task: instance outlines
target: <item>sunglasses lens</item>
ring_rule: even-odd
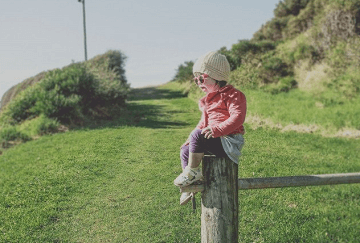
[[[199,76],[194,78],[194,81],[197,85],[200,84],[204,83],[205,79],[203,75],[201,75]],[[205,77],[207,77],[206,75]]]
[[[204,78],[205,77],[201,76],[199,77],[198,78],[199,82],[202,83],[204,82]]]

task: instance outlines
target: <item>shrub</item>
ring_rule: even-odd
[[[335,47],[327,51],[327,56],[325,60],[328,65],[337,70],[337,72],[342,71],[343,71],[350,65],[358,63],[358,60],[351,60],[351,58],[349,58],[347,54],[349,51],[345,42],[339,42]]]
[[[230,73],[229,82],[234,85],[239,86],[242,88],[246,88],[253,89],[257,88],[260,84],[259,72],[257,67],[248,63],[244,63],[244,64],[237,68],[237,69]]]
[[[279,78],[287,76],[293,76],[293,74],[292,67],[288,66],[282,59],[274,55],[266,55],[268,56],[264,56],[264,59],[261,67],[259,70],[259,75],[265,84],[268,83],[277,83],[279,79]]]
[[[239,67],[245,62],[251,62],[250,58],[251,59],[257,59],[257,57],[256,56],[270,51],[275,49],[277,44],[272,41],[265,40],[254,42],[256,41],[244,40],[239,40],[239,42],[235,44],[233,44],[231,49],[230,51],[226,51],[226,47],[221,49],[221,53],[225,55],[229,61],[230,65],[232,71]]]
[[[37,100],[37,94],[38,94],[40,90],[38,85],[37,84],[33,86],[31,86],[22,92],[6,106],[4,110],[1,114],[1,123],[4,124],[9,124],[13,125],[20,122],[21,121],[29,118],[30,117],[34,116],[33,112],[30,110],[35,104]]]
[[[310,1],[307,5],[306,8],[301,11],[300,12],[296,17],[290,18],[290,19],[287,25],[285,32],[287,38],[292,38],[304,32],[313,26],[314,18],[321,10],[314,4],[314,1]]]
[[[174,75],[173,81],[177,81],[181,83],[184,82],[191,80],[193,76],[193,72],[192,71],[194,63],[193,61],[185,61],[184,64],[180,64],[177,69],[176,72],[175,77]]]
[[[327,85],[329,89],[333,90],[334,93],[338,93],[339,94],[347,99],[352,99],[358,97],[360,93],[360,71],[356,68],[350,67],[347,71],[335,78]]]
[[[36,134],[41,135],[55,133],[57,132],[60,125],[60,123],[56,120],[49,118],[44,115],[39,115],[41,116],[37,118],[33,124]]]
[[[231,50],[227,50],[227,48],[225,47],[223,47],[219,49],[219,53],[220,53],[226,57],[230,65],[230,69],[231,71],[235,70],[238,66],[238,65],[236,61],[236,59],[232,53]]]
[[[21,122],[41,115],[58,120],[59,122],[68,124],[81,122],[87,117],[91,118],[98,117],[99,112],[93,112],[110,108],[114,106],[121,106],[125,104],[126,97],[129,91],[129,86],[126,80],[124,68],[124,62],[126,58],[120,51],[109,51],[104,55],[100,55],[85,63],[76,63],[63,68],[50,71],[43,77],[41,81],[23,91],[10,102],[5,108],[0,117],[0,122],[4,124],[16,124]]]
[[[110,107],[114,105],[123,106],[125,102],[130,89],[130,87],[127,83],[124,66],[127,58],[122,52],[118,51],[114,51],[110,50],[103,55],[99,55],[95,57],[86,63],[86,68],[87,66],[89,72],[94,75],[98,83],[95,90],[95,95],[92,100],[95,107]]]
[[[309,0],[281,0],[277,5],[274,11],[275,16],[278,17],[284,17],[289,15],[293,15],[296,16],[299,14],[300,10],[306,7],[306,5],[311,1]]]
[[[41,80],[42,80],[45,75],[46,72],[42,72],[32,77],[28,78],[22,82],[12,87],[4,93],[3,97],[1,99],[0,109],[2,109],[15,97],[21,92],[31,86],[37,83]]]
[[[31,137],[17,130],[18,129],[14,126],[5,126],[0,129],[0,140],[2,140],[4,142],[14,141],[19,140],[25,142],[31,140]]]
[[[84,65],[80,64],[74,64],[62,70],[59,69],[51,71],[46,75],[42,81],[27,89],[14,99],[5,109],[4,114],[11,118],[14,123],[18,123],[23,120],[30,119],[41,114],[45,115],[52,118],[58,118],[61,122],[69,123],[72,119],[76,119],[82,116],[91,105],[92,99],[95,95],[95,90],[97,83],[93,76],[86,71]]]
[[[287,17],[278,18],[274,18],[261,27],[253,36],[252,40],[255,41],[267,40],[276,41],[281,41],[283,38],[283,31],[287,25],[288,22],[290,18],[289,16],[285,16]]]
[[[109,70],[113,70],[117,75],[118,80],[123,84],[127,84],[127,80],[125,74],[125,68],[124,68],[127,57],[120,51],[117,51],[111,50],[104,54],[108,56],[108,68]]]
[[[320,55],[314,47],[310,45],[304,43],[300,43],[295,49],[294,51],[290,52],[289,53],[290,60],[294,63],[297,61],[308,58],[314,63],[320,59]]]
[[[264,86],[264,90],[273,94],[277,94],[281,92],[287,92],[291,90],[292,89],[297,87],[297,83],[293,76],[288,76],[286,77],[280,78],[278,82],[273,84],[267,85],[269,86]]]
[[[37,101],[31,109],[36,115],[43,114],[51,118],[56,118],[63,122],[68,123],[73,119],[76,119],[87,113],[89,108],[92,106],[93,99],[96,95],[96,88],[98,84],[93,75],[88,72],[83,64],[74,64],[62,70],[58,70],[50,71],[46,77],[39,84],[40,90],[37,94]]]
[[[265,53],[275,49],[277,45],[278,44],[272,41],[264,40],[256,42],[257,48],[257,53]]]

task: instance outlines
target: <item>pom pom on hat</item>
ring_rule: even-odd
[[[206,73],[212,78],[218,81],[228,81],[229,76],[230,72],[230,66],[228,61],[225,56],[217,52],[213,51],[211,51],[200,57],[195,63],[193,67],[193,74],[198,73]]]

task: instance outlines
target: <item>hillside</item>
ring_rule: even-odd
[[[200,207],[193,214],[191,205],[179,206],[179,190],[171,183],[180,172],[179,148],[196,125],[201,115],[196,102],[184,96],[172,82],[164,86],[133,90],[129,97],[127,113],[117,119],[58,134],[42,136],[38,139],[6,150],[0,158],[0,242],[195,242],[200,242]],[[356,242],[360,241],[359,207],[360,191],[359,185],[346,185],[240,191],[239,196],[240,207],[239,226],[240,242]],[[303,134],[262,129],[253,130],[246,124],[246,143],[239,167],[239,177],[261,177],[356,172],[360,170],[359,143],[355,140],[336,138],[326,138],[312,134]],[[201,198],[197,195],[197,206]]]
[[[31,140],[45,134],[49,134],[64,131],[74,127],[83,126],[88,123],[96,123],[102,120],[112,119],[120,114],[125,108],[127,95],[130,89],[126,79],[124,66],[125,64],[126,56],[119,51],[109,51],[102,55],[99,55],[86,62],[74,63],[60,69],[56,69],[44,72],[23,81],[6,92],[2,99],[2,108],[0,114],[0,153],[2,148],[7,148],[17,144]]]
[[[74,63],[66,67],[42,73],[12,88],[3,98],[6,104],[0,115],[0,242],[200,242],[200,207],[193,213],[190,205],[179,206],[179,189],[172,182],[180,172],[179,148],[196,125],[201,115],[196,101],[204,95],[192,82],[192,60],[180,65],[173,81],[161,86],[130,90],[125,75],[124,56],[116,51],[100,55],[86,63]],[[251,40],[241,40],[229,50],[223,47],[219,50],[229,58],[232,68],[230,83],[243,91],[247,97],[248,111],[245,123],[245,145],[239,165],[239,178],[360,172],[360,110],[358,61],[360,56],[359,30],[360,0],[286,0],[280,1],[274,12],[275,16],[258,31]],[[360,242],[360,184],[239,191],[239,242]],[[200,195],[195,199],[200,206]]]
[[[262,92],[262,97],[269,100],[263,101],[254,101],[259,105],[251,107],[248,122],[252,120],[256,123],[267,123],[270,127],[296,125],[304,125],[309,132],[315,131],[310,127],[325,126],[315,130],[332,130],[324,133],[352,134],[351,137],[360,137],[360,113],[359,109],[360,79],[359,63],[360,59],[360,1],[322,0],[283,0],[275,7],[273,19],[264,24],[253,36],[252,40],[241,40],[233,45],[229,50],[225,47],[219,49],[229,60],[231,67],[230,83],[241,90],[251,93]],[[196,99],[201,95],[192,82],[192,71],[193,61],[188,61],[179,66],[173,81],[180,83],[185,92],[190,93],[190,96]],[[296,116],[295,110],[307,108],[312,114],[300,113],[308,118],[302,119]],[[318,119],[315,114],[324,114],[323,118]],[[274,105],[271,100],[283,100]],[[326,125],[325,116],[328,116]],[[337,114],[337,119],[333,114]]]
[[[123,85],[127,83],[124,67],[126,58],[126,56],[119,51],[110,50],[104,54],[95,56],[95,57],[87,61],[81,63],[86,65],[90,72],[96,76],[104,85],[102,86],[110,86],[115,85],[111,83],[118,76],[119,81]],[[40,82],[50,73],[60,69],[59,68],[52,70],[44,71],[38,74],[33,77],[28,78],[16,85],[15,85],[5,92],[0,102],[0,111],[4,110],[5,106],[12,100],[20,93],[30,87]],[[62,68],[63,71],[75,64],[73,63],[69,65]]]
[[[292,89],[298,89],[310,93],[326,106],[358,97],[360,90],[359,66],[360,54],[360,23],[360,1],[320,0],[281,0],[274,11],[274,18],[263,25],[253,36],[252,40],[241,40],[233,45],[229,50],[225,47],[219,49],[220,52],[227,56],[231,66],[232,74],[230,79],[231,83],[242,87],[260,89],[275,94],[281,92],[287,92]],[[180,65],[174,79],[180,82],[190,79],[193,60]]]

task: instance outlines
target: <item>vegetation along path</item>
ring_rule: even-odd
[[[64,133],[46,136],[6,150],[0,158],[0,242],[200,242],[200,208],[194,214],[190,205],[180,207],[179,202],[179,191],[171,182],[180,173],[179,148],[197,123],[200,116],[196,102],[185,96],[170,83],[161,87],[136,89],[131,93],[127,111],[117,120]],[[329,186],[240,191],[240,226],[240,242],[360,242],[360,185],[338,185]],[[359,141],[342,138],[326,138],[319,135],[290,132],[282,133],[272,129],[259,128],[254,131],[247,125],[246,143],[239,168],[239,177],[258,177],[355,172],[360,171]]]

